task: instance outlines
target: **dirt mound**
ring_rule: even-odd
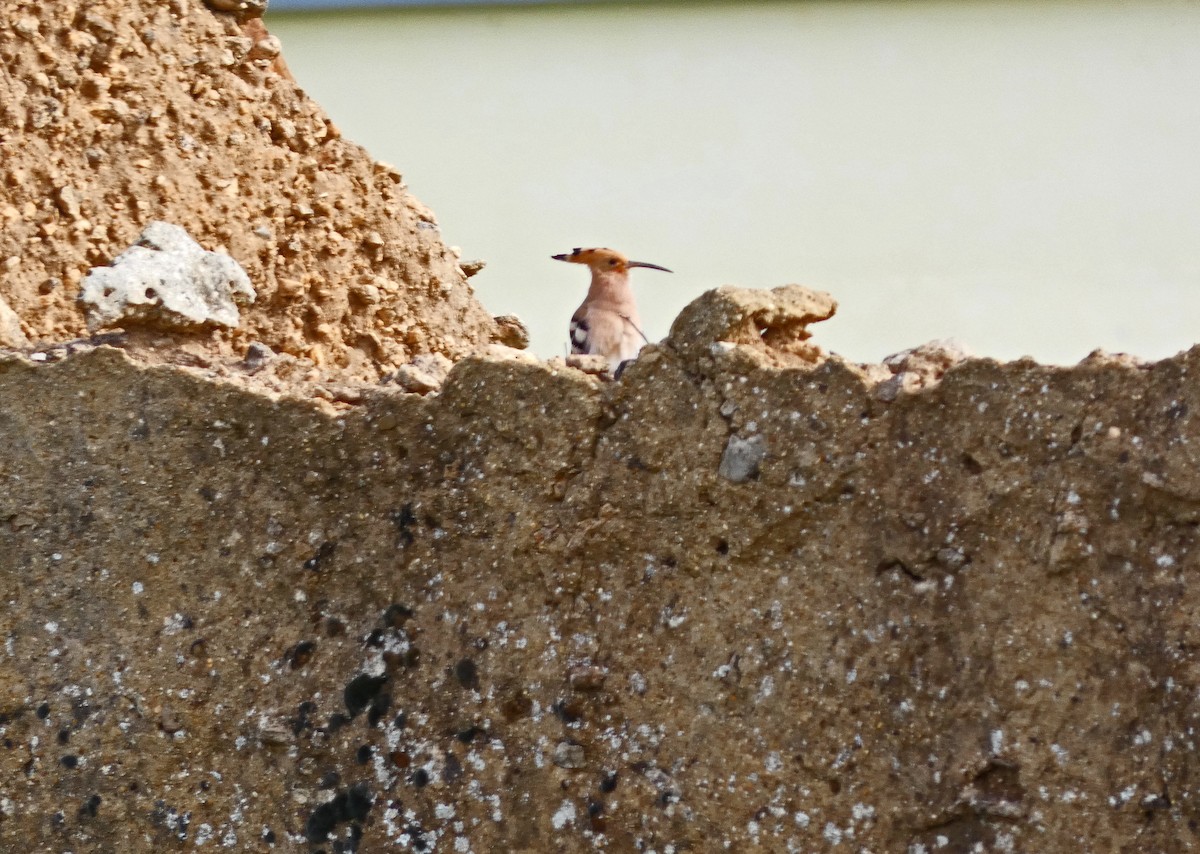
[[[214,358],[241,357],[252,341],[315,364],[322,374],[373,380],[419,353],[438,352],[456,359],[493,339],[497,327],[472,293],[454,253],[442,242],[432,213],[406,191],[400,173],[341,137],[324,112],[297,87],[278,57],[278,44],[258,20],[212,10],[197,0],[134,3],[112,0],[83,4],[11,2],[0,15],[0,299],[15,311],[24,334],[35,343],[67,340],[87,334],[77,297],[87,269],[111,262],[153,219],[179,224],[206,249],[225,249],[245,268],[259,296],[234,330],[171,337],[171,349]],[[148,353],[165,341],[155,332],[129,330],[129,347]]]

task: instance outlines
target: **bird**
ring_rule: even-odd
[[[633,359],[648,340],[642,330],[635,298],[629,282],[629,269],[637,267],[673,272],[667,268],[651,263],[630,260],[621,253],[609,248],[576,248],[570,252],[550,256],[554,260],[587,265],[591,271],[591,281],[587,295],[571,318],[569,331],[572,354],[600,355],[607,360],[609,369],[614,378],[619,377],[625,363]]]

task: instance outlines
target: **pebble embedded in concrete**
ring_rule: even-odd
[[[731,434],[728,440],[719,465],[718,475],[734,483],[745,483],[758,475],[760,465],[766,456],[766,441],[760,434],[746,438]]]
[[[583,767],[585,763],[585,751],[581,745],[567,742],[560,742],[555,748],[553,756],[554,764],[561,768],[574,769]]]

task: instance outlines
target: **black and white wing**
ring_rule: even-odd
[[[571,353],[585,355],[592,352],[589,347],[590,343],[590,328],[584,311],[577,311],[571,320],[569,330],[571,349]]]

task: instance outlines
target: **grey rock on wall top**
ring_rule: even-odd
[[[247,275],[237,261],[226,254],[204,250],[182,227],[155,220],[145,228],[134,245],[119,255],[111,266],[92,268],[84,279],[80,299],[84,305],[90,330],[126,324],[142,324],[173,329],[194,329],[210,324],[233,328],[239,324],[238,305],[254,302],[256,295]]]

